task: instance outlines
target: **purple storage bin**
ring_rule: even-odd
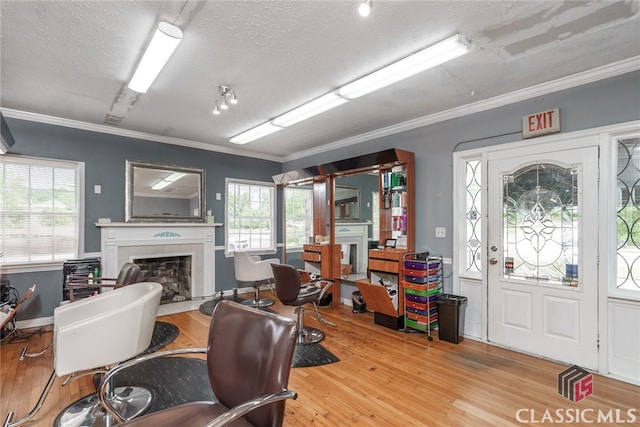
[[[404,263],[404,268],[408,269],[419,270],[427,270],[427,263],[423,261],[409,260],[405,260]]]
[[[440,261],[429,261],[428,264],[428,269],[432,269],[439,268],[440,266]]]
[[[405,294],[405,298],[410,301],[421,303],[425,303],[433,298],[433,301],[435,301],[435,296],[431,297],[421,296],[410,294]]]

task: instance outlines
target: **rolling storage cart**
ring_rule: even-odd
[[[401,284],[404,292],[405,316],[405,329],[407,333],[409,328],[428,333],[428,341],[432,341],[431,330],[438,325],[438,312],[437,297],[442,292],[443,276],[442,256],[432,256],[413,253],[408,253],[403,256],[401,276]]]

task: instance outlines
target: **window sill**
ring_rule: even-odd
[[[61,271],[63,266],[64,261],[48,261],[46,262],[33,262],[25,263],[5,264],[0,267],[0,273],[3,274],[32,273],[33,272],[56,271]]]

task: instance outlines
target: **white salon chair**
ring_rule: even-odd
[[[234,255],[234,261],[235,277],[238,282],[253,282],[254,292],[254,299],[245,301],[242,303],[255,308],[266,307],[275,303],[272,299],[260,299],[259,288],[262,283],[267,283],[272,284],[273,277],[273,273],[271,268],[271,264],[281,262],[277,258],[261,260],[260,256],[251,256],[248,252],[235,250]]]
[[[4,426],[17,426],[29,420],[41,406],[56,377],[74,374],[62,384],[65,385],[82,371],[102,369],[102,371],[138,355],[150,346],[162,291],[162,284],[151,282],[141,282],[54,308],[53,348],[54,352],[54,370],[37,404],[31,412],[15,422],[11,422],[14,413],[9,413]],[[74,403],[57,416],[55,426],[78,426],[111,425],[111,421],[100,405],[95,393]],[[109,398],[112,404],[125,419],[130,419],[144,411],[151,402],[151,393],[145,389],[133,387],[116,388]]]

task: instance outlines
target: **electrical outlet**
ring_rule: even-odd
[[[436,227],[435,230],[435,237],[440,238],[446,238],[446,228],[444,227]]]

